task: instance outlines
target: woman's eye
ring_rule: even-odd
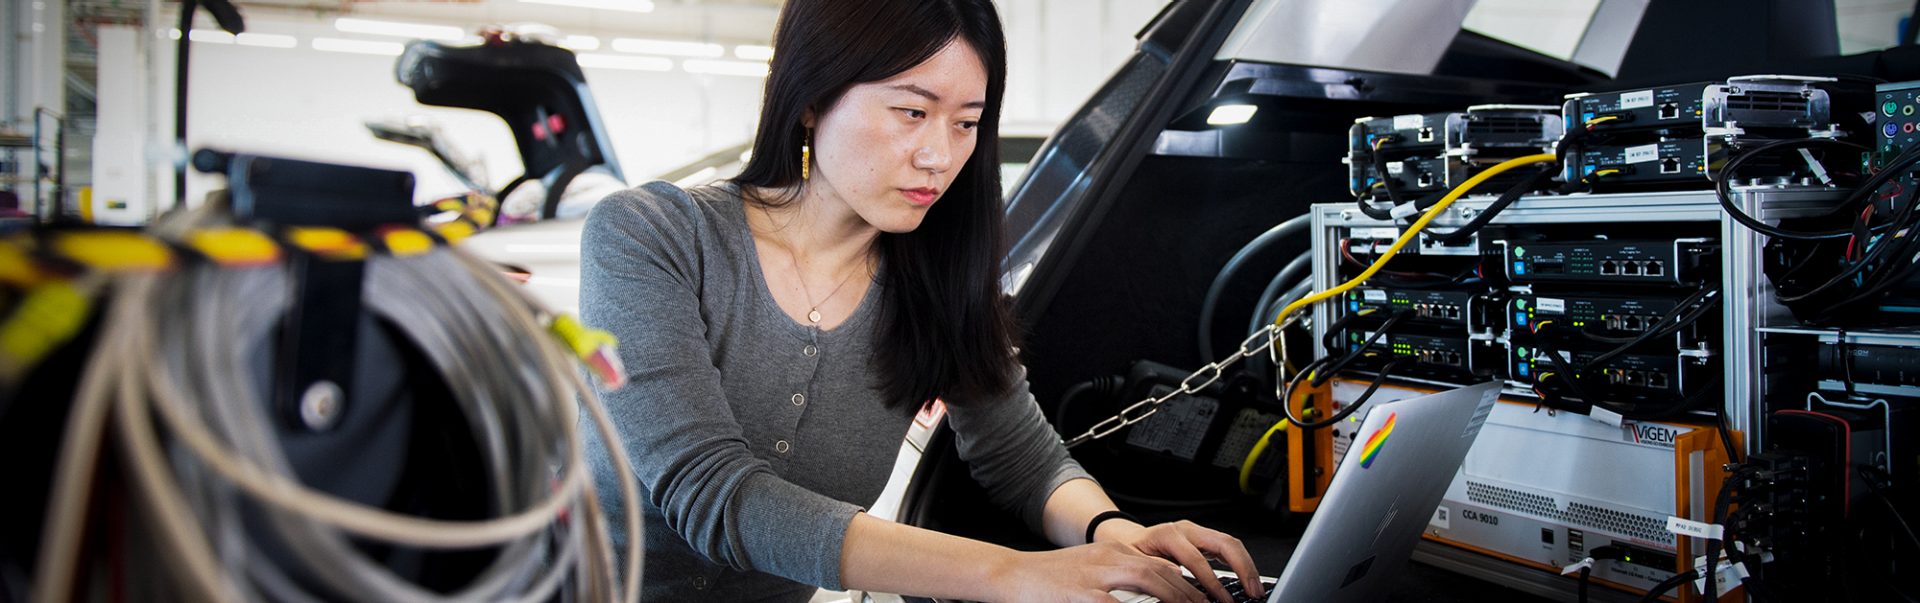
[[[978,127],[978,121],[965,121],[958,124],[961,129],[965,131],[972,131]]]
[[[921,119],[926,117],[926,112],[921,110],[905,108],[897,109],[902,112],[910,118],[915,119]]]

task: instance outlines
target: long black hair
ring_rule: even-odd
[[[977,127],[977,145],[940,201],[929,209],[919,228],[907,233],[881,233],[875,243],[885,265],[877,279],[885,294],[874,360],[884,376],[880,387],[889,405],[912,410],[935,398],[962,405],[1004,396],[1018,377],[1015,323],[998,281],[1005,246],[997,133],[1005,83],[1005,37],[991,0],[788,0],[779,19],[758,129],[749,162],[733,181],[745,190],[784,189],[792,193],[775,200],[746,195],[752,202],[774,207],[797,200],[805,112],[824,113],[855,84],[882,81],[919,65],[954,41],[965,42],[978,56],[987,71],[986,104]]]

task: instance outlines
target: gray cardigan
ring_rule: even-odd
[[[642,487],[645,528],[644,591],[647,600],[806,600],[815,586],[841,589],[839,558],[851,516],[878,498],[911,418],[882,404],[877,367],[870,361],[884,297],[877,282],[845,323],[827,331],[795,323],[777,307],[766,287],[737,187],[727,184],[683,189],[658,181],[611,195],[591,210],[583,233],[581,306],[584,322],[617,335],[630,383],[606,398]],[[1039,530],[1045,501],[1060,484],[1087,475],[1067,454],[1057,434],[1045,421],[1023,378],[1008,399],[951,402],[948,420],[956,432],[959,454],[996,502]],[[588,437],[589,463],[601,493],[618,492],[610,462],[595,437]],[[625,534],[618,496],[611,497],[607,516],[621,537]]]

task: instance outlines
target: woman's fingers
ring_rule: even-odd
[[[1202,550],[1223,561],[1232,569],[1239,578],[1246,592],[1251,596],[1258,597],[1265,595],[1264,587],[1252,558],[1241,541],[1221,532],[1190,524],[1188,529],[1183,531],[1189,534],[1189,539]]]
[[[1178,566],[1164,560],[1133,553],[1124,554],[1127,558],[1113,568],[1116,573],[1109,578],[1124,587],[1137,589],[1164,601],[1203,603],[1206,598],[1180,575]]]
[[[1177,562],[1188,570],[1215,601],[1233,601],[1232,597],[1216,577],[1203,552],[1191,542],[1183,537],[1167,544],[1169,548],[1167,552]]]

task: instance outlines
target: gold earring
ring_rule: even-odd
[[[810,176],[810,136],[804,140],[801,151],[801,177],[803,181],[808,180]]]

